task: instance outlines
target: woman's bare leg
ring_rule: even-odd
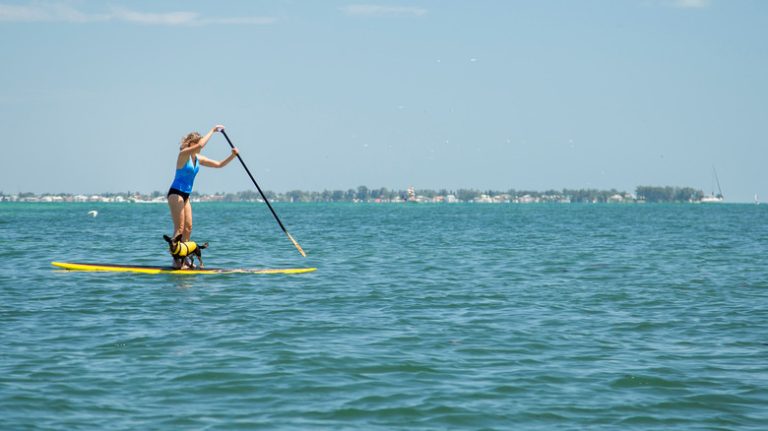
[[[181,196],[173,194],[168,196],[168,202],[174,226],[174,231],[172,237],[182,233],[183,226],[185,223],[184,216],[185,218],[185,202]]]
[[[184,209],[183,207],[182,234],[183,234],[182,241],[189,241],[191,237],[192,227],[192,209],[190,200],[188,199],[185,204]]]
[[[174,231],[172,237],[176,237],[177,235],[182,234],[183,227],[185,224],[185,207],[186,203],[181,196],[173,194],[168,196],[168,202],[174,226]],[[181,268],[181,263],[174,258],[174,267],[177,269]]]

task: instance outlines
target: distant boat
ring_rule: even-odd
[[[714,186],[712,192],[710,196],[705,196],[701,199],[700,203],[723,203],[724,199],[720,185],[718,175],[713,165],[712,171],[713,169],[713,177],[718,189],[718,193],[716,196],[714,192]]]
[[[760,204],[758,195],[757,192],[754,196],[754,201],[756,205],[759,205]]]
[[[703,203],[722,203],[724,199],[722,198],[724,197],[720,196],[710,195],[711,196],[706,196],[702,197],[700,202]]]

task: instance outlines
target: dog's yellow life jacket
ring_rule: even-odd
[[[197,244],[193,241],[189,241],[187,242],[179,242],[175,248],[171,253],[173,256],[184,257],[188,256],[192,253],[198,248]]]

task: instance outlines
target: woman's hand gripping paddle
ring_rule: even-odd
[[[277,222],[283,231],[288,237],[296,248],[301,254],[302,256],[306,257],[306,254],[301,247],[297,242],[286,229],[282,222],[280,220],[270,203],[265,195],[250,172],[248,168],[239,154],[237,154],[237,157],[240,162],[249,176],[255,186]],[[222,129],[219,131],[223,134],[231,148],[235,148],[225,131]]]

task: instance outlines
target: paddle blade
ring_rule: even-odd
[[[306,254],[304,251],[294,238],[291,235],[291,234],[286,231],[287,232],[285,232],[294,245],[304,258],[305,256],[306,258]]]

